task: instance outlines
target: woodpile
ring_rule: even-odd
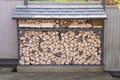
[[[82,64],[87,65],[91,64],[92,65],[97,64],[101,64],[101,41],[100,34],[101,36],[101,31],[96,32],[92,31],[60,31],[62,32],[54,31],[27,31],[19,38],[20,58],[20,64],[32,65],[43,64],[50,64],[65,65],[70,64],[68,65]],[[36,22],[35,20],[33,23]],[[63,24],[62,22],[61,24]],[[99,36],[98,34],[99,32]]]
[[[64,20],[54,19],[46,19],[48,20],[42,19],[32,19],[34,20],[30,19],[25,19],[27,20],[23,19],[19,19],[21,20],[18,20],[18,27],[25,27],[40,28],[102,28],[101,22],[102,21],[98,19],[96,20],[97,19],[93,20],[81,19],[67,19],[69,20],[65,19]]]
[[[23,20],[24,19],[19,19],[18,21],[19,27],[33,27],[40,28],[49,27],[47,28],[59,27],[59,20],[54,19],[52,20],[47,19],[47,20],[33,19],[34,20],[29,19]]]
[[[89,20],[85,19],[87,20],[83,20],[79,19],[81,20],[61,20],[61,27],[65,27],[74,28],[92,28],[92,25]]]
[[[92,20],[93,28],[102,28],[102,20],[98,20],[100,19],[96,20]]]

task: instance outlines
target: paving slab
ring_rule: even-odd
[[[14,68],[14,66],[8,67],[4,66],[0,66],[0,73],[7,72],[12,72]]]
[[[120,78],[114,78],[110,75],[108,73],[98,72],[91,72],[85,73],[87,72],[80,72],[82,73],[78,72],[53,72],[55,73],[49,72],[51,73],[46,72],[42,73],[44,72],[39,73],[35,73],[34,71],[34,73],[30,73],[26,72],[27,73],[23,72],[25,73],[20,72],[22,73],[11,72],[9,73],[0,73],[0,80],[120,80]]]

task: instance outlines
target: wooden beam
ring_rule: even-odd
[[[24,0],[24,5],[27,6],[28,4],[28,0]]]

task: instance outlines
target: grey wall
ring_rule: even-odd
[[[14,9],[15,9],[15,5],[23,5],[23,0],[0,0],[0,58],[17,58],[17,28],[16,21],[11,19]],[[105,43],[104,60],[105,70],[114,70],[118,71],[119,70],[120,72],[120,10],[117,9],[117,7],[106,7],[106,10],[108,18],[105,22]],[[32,5],[36,3],[30,3]]]
[[[17,29],[16,22],[17,21],[13,20],[12,19],[13,10],[15,9],[15,5],[19,5],[23,4],[23,0],[0,0],[0,58],[17,58],[17,32],[16,28]]]
[[[112,7],[106,7],[106,10],[108,18],[105,23],[105,46],[104,57],[105,61],[104,59],[105,66],[105,70],[107,70],[112,71],[112,70],[116,71],[120,71],[120,10],[118,10],[118,8],[114,6]]]

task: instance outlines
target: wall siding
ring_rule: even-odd
[[[105,22],[105,45],[104,58],[105,70],[112,71],[112,70],[116,71],[120,71],[120,10],[116,9],[118,8],[116,7],[112,6],[114,7],[106,7],[106,10],[108,18]]]
[[[16,5],[20,5],[23,4],[23,0],[0,0],[0,58],[17,58],[17,30],[16,21],[14,20],[12,20],[13,11],[14,11]]]
[[[16,5],[23,5],[23,0],[0,0],[0,58],[17,58],[18,56],[17,39],[17,25],[15,20],[12,20],[12,15],[14,11]],[[108,18],[105,22],[105,36],[104,40],[105,39],[104,43],[105,47],[103,48],[105,48],[104,55],[104,60],[105,70],[109,70],[109,71],[113,70],[116,71],[120,71],[120,10],[117,9],[117,7],[106,7],[106,10]],[[32,5],[33,5],[33,3],[29,3]]]

